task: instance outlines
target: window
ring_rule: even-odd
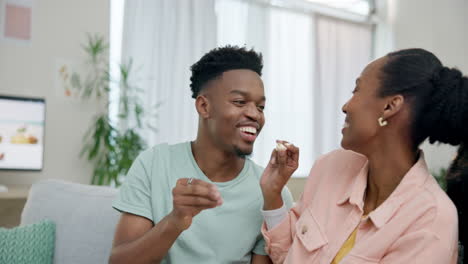
[[[305,0],[311,3],[321,5],[332,8],[349,12],[365,16],[369,15],[370,11],[370,6],[369,1],[365,0]]]
[[[341,132],[344,116],[341,112],[341,107],[351,94],[355,79],[371,58],[372,26],[368,23],[365,9],[369,12],[367,1],[261,0],[215,0],[198,2],[165,0],[155,1],[132,0],[126,3],[125,12],[122,59],[132,58],[140,70],[137,78],[142,81],[137,85],[145,90],[144,104],[149,108],[160,102],[159,117],[155,126],[160,130],[156,135],[144,134],[151,146],[162,142],[175,143],[195,139],[198,120],[190,94],[189,82],[190,76],[189,67],[205,53],[215,47],[228,44],[245,45],[263,53],[265,65],[263,75],[267,100],[265,127],[256,143],[252,159],[263,166],[267,164],[276,139],[288,140],[301,147],[300,164],[295,176],[306,177],[316,157],[340,146]]]

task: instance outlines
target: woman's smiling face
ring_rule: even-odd
[[[356,85],[351,98],[343,105],[342,110],[346,115],[345,122],[342,131],[343,136],[341,143],[342,147],[362,154],[362,150],[378,136],[379,126],[378,120],[382,115],[386,102],[385,98],[378,95],[378,90],[380,86],[380,76],[381,70],[387,58],[383,57],[369,64],[362,72],[360,76],[356,81]]]

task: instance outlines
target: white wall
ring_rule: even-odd
[[[395,49],[412,48],[416,47],[426,49],[434,53],[442,62],[445,66],[458,68],[466,75],[468,75],[468,1],[464,0],[388,0],[391,23],[392,24]],[[442,167],[447,167],[454,156],[457,148],[446,145],[441,145],[437,146],[426,143],[422,145],[431,171],[437,171]]]
[[[81,0],[77,1],[67,0],[34,0],[32,27],[32,44],[23,45],[12,42],[0,41],[0,94],[37,97],[45,98],[47,104],[45,140],[44,169],[40,172],[28,172],[0,171],[0,184],[29,184],[45,178],[56,178],[83,183],[90,183],[92,165],[78,157],[82,146],[82,138],[92,118],[99,108],[103,109],[104,103],[94,102],[83,104],[78,101],[71,101],[57,91],[55,81],[57,59],[63,59],[79,64],[83,59],[83,53],[80,46],[86,39],[86,33],[100,33],[108,38],[109,32],[109,16],[110,9],[108,0]]]

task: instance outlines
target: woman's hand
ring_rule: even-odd
[[[299,152],[299,148],[285,141],[281,141],[277,140],[278,146],[272,152],[269,164],[266,167],[261,178],[260,183],[264,199],[264,210],[273,210],[281,207],[283,203],[281,196],[281,192],[291,176],[298,167]]]

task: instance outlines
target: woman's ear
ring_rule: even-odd
[[[401,95],[396,95],[388,97],[388,99],[384,109],[383,116],[382,116],[384,120],[386,120],[399,112],[403,109],[404,101],[404,97]]]
[[[201,117],[205,119],[210,117],[209,116],[210,103],[207,97],[203,95],[198,95],[195,101],[195,103],[196,109],[200,116]]]

